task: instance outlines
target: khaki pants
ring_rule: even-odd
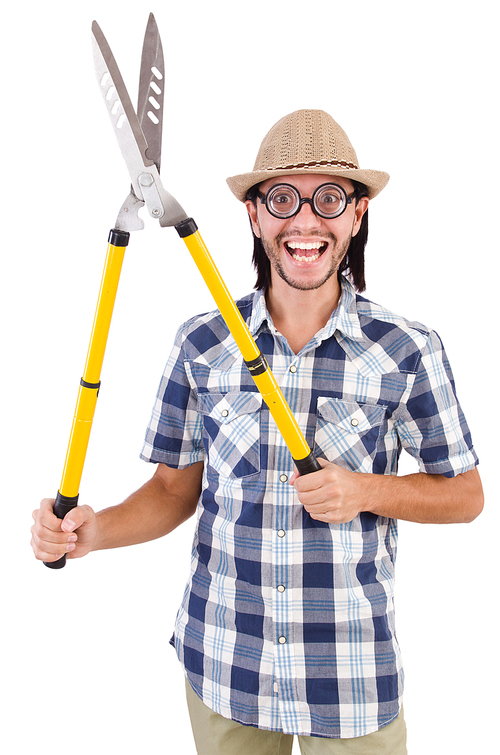
[[[191,722],[198,755],[292,755],[293,735],[261,730],[251,726],[246,726],[227,719],[212,711],[200,700],[186,680],[186,694]],[[301,755],[407,755],[406,742],[406,727],[402,710],[397,719],[387,726],[374,733],[354,739],[327,739],[316,737],[298,736]]]

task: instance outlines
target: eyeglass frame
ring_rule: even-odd
[[[295,216],[300,212],[302,205],[306,203],[310,204],[314,214],[324,219],[331,220],[340,217],[345,211],[348,205],[352,203],[353,199],[359,197],[359,189],[355,188],[349,196],[343,187],[333,182],[327,182],[322,184],[315,189],[311,198],[303,198],[297,188],[291,184],[284,182],[273,185],[269,188],[264,196],[259,190],[256,195],[265,206],[270,215],[281,220],[287,220]],[[296,211],[289,215],[280,215],[272,211],[268,202],[268,198],[271,192],[279,187],[286,187],[292,189],[296,194],[298,198],[298,205]],[[340,212],[334,215],[326,215],[320,212],[314,203],[317,193],[326,186],[333,186],[340,191],[345,200],[344,205]]]

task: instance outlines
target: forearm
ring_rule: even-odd
[[[170,506],[159,506],[157,496],[162,493],[160,484],[154,477],[122,503],[96,513],[98,532],[93,550],[98,550],[121,547],[140,543],[159,538],[171,531],[177,526],[174,517],[174,512]]]
[[[476,468],[450,479],[440,475],[430,475],[422,473],[403,476],[380,475],[350,471],[318,457],[321,470],[305,476],[294,475],[289,482],[296,488],[300,501],[312,518],[329,523],[344,523],[352,521],[361,512],[370,512],[380,516],[422,523],[453,523],[470,522],[482,511],[483,497],[481,482]]]
[[[103,510],[97,513],[97,522],[98,532],[92,550],[100,550],[121,547],[149,541],[166,535],[188,519],[195,511],[200,490],[201,471],[196,464],[187,470],[182,470],[183,476],[180,483],[164,474],[164,465],[159,465],[156,474],[121,504]]]
[[[483,505],[482,485],[476,469],[452,478],[421,473],[402,476],[367,475],[363,489],[362,510],[369,511],[381,516],[421,523],[465,523],[473,521],[481,512]]]

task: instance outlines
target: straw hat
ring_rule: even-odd
[[[319,110],[298,110],[284,117],[273,126],[263,140],[252,172],[227,178],[227,182],[232,192],[240,201],[244,201],[248,190],[254,185],[274,177],[315,174],[344,177],[367,185],[369,199],[374,197],[386,186],[390,176],[385,172],[359,168],[356,154],[345,132],[326,112]]]

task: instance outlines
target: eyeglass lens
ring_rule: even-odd
[[[270,213],[279,218],[288,218],[298,213],[302,204],[306,202],[312,204],[315,213],[326,218],[334,218],[342,214],[348,202],[347,196],[343,188],[335,184],[323,184],[316,189],[311,199],[302,199],[297,189],[289,184],[280,184],[271,188],[266,196],[266,206]]]

